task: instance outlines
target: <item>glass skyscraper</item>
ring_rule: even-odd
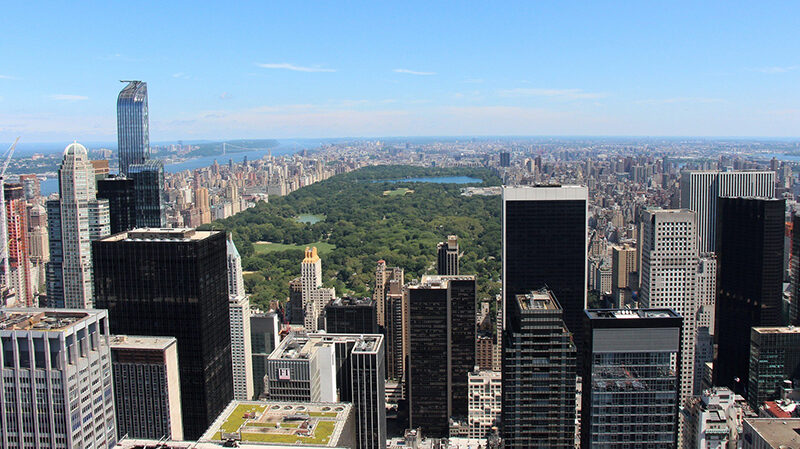
[[[143,163],[131,164],[128,168],[128,177],[134,180],[134,186],[136,227],[163,227],[166,221],[162,197],[162,190],[164,182],[164,170],[163,163],[159,160],[149,160]]]
[[[128,83],[119,94],[117,102],[118,146],[119,154],[119,169],[120,173],[127,175],[129,166],[133,164],[141,164],[149,159],[149,126],[147,92],[147,86],[145,82],[139,81],[128,81]]]

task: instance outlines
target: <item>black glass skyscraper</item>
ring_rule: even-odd
[[[109,203],[110,226],[111,234],[127,231],[136,228],[136,212],[135,203],[134,180],[123,177],[114,177],[113,175],[105,179],[98,180],[97,185],[97,198],[107,199]]]
[[[140,81],[127,81],[128,83],[119,94],[117,104],[118,150],[120,173],[127,175],[129,165],[134,164],[140,164],[149,159],[149,126],[147,92],[147,83]]]
[[[134,181],[136,227],[143,228],[147,227],[156,228],[164,226],[165,222],[165,209],[163,205],[162,191],[164,183],[164,170],[163,163],[159,160],[149,160],[143,163],[131,164],[128,169],[128,177]]]
[[[336,298],[325,306],[325,329],[328,333],[351,334],[378,334],[379,332],[377,321],[376,306],[374,300],[367,298],[361,299],[349,298]]]
[[[718,345],[717,357],[714,362],[714,384],[731,388],[735,393],[742,394],[748,382],[751,328],[757,326],[776,326],[782,324],[782,291],[783,269],[784,199],[732,198],[720,197],[717,202],[716,238],[717,266],[716,326],[715,339]]]
[[[587,188],[578,186],[548,186],[544,187],[507,187],[503,188],[502,247],[504,311],[513,310],[516,296],[546,287],[557,297],[563,311],[563,320],[572,334],[580,357],[583,338],[583,313],[586,305],[587,243]],[[582,370],[579,363],[578,374]]]
[[[171,336],[177,338],[184,430],[184,437],[193,440],[198,438],[233,398],[232,360],[228,300],[226,244],[225,233],[184,229],[163,229],[121,233],[93,242],[93,252],[96,307],[108,309],[112,333],[151,336]]]

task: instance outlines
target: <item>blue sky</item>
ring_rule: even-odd
[[[27,142],[116,140],[115,103],[122,78],[148,81],[152,140],[425,135],[648,135],[671,136],[800,136],[800,3],[702,2],[348,2],[26,2],[5,2],[0,20],[0,142],[21,134]]]

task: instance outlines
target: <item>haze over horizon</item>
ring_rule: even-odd
[[[4,63],[0,71],[0,141],[10,141],[19,134],[26,142],[116,141],[115,101],[123,79],[140,79],[148,83],[151,141],[241,138],[312,138],[408,136],[658,136],[795,137],[800,135],[800,65],[795,18],[800,16],[800,4],[767,3],[756,9],[743,2],[644,4],[570,2],[566,4],[463,5],[456,3],[386,5],[370,4],[226,4],[212,9],[191,3],[143,3],[133,12],[124,4],[78,3],[32,8],[23,3],[6,4],[0,50]]]

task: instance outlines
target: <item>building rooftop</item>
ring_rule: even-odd
[[[112,335],[110,339],[110,347],[113,349],[144,349],[163,350],[176,343],[177,342],[176,338],[159,336],[158,337],[148,336]]]
[[[149,242],[156,241],[192,241],[203,240],[222,231],[201,231],[191,228],[138,228],[133,230],[119,233],[102,239],[100,241],[108,242],[117,241]]]
[[[521,310],[560,310],[561,308],[558,302],[549,290],[545,289],[540,289],[542,290],[535,291],[525,294],[516,295],[516,299],[520,306]]]
[[[352,405],[348,403],[311,403],[255,401],[239,401],[233,400],[201,437],[200,442],[221,442],[229,440],[235,440],[254,445],[267,445],[323,447],[337,447],[346,423],[352,412]]]
[[[753,327],[752,330],[761,334],[800,334],[800,327],[790,326],[774,326],[772,327]]]
[[[92,314],[98,313],[98,311],[62,309],[57,311],[47,309],[37,309],[30,308],[26,309],[4,309],[0,314],[0,330],[23,330],[46,331],[56,331],[64,329],[88,317]]]
[[[592,319],[607,319],[611,320],[622,319],[653,318],[677,318],[680,316],[671,309],[655,309],[608,309],[586,310],[586,314]]]
[[[370,306],[374,304],[374,301],[370,298],[341,297],[339,297],[331,301],[328,305],[329,306],[345,307],[348,306]]]
[[[781,418],[746,418],[745,422],[750,425],[757,434],[772,447],[776,448],[785,446],[791,448],[800,448],[800,418],[787,419]]]
[[[409,288],[447,288],[449,281],[475,281],[477,276],[471,275],[423,275],[419,283],[418,284],[410,285]]]
[[[362,353],[366,352],[373,353],[377,353],[380,349],[383,342],[383,336],[378,334],[338,334],[316,333],[308,335],[293,333],[282,341],[270,355],[268,359],[274,359],[307,360],[311,358],[315,351],[321,347],[333,344],[336,341],[355,341],[355,345],[353,351]]]

